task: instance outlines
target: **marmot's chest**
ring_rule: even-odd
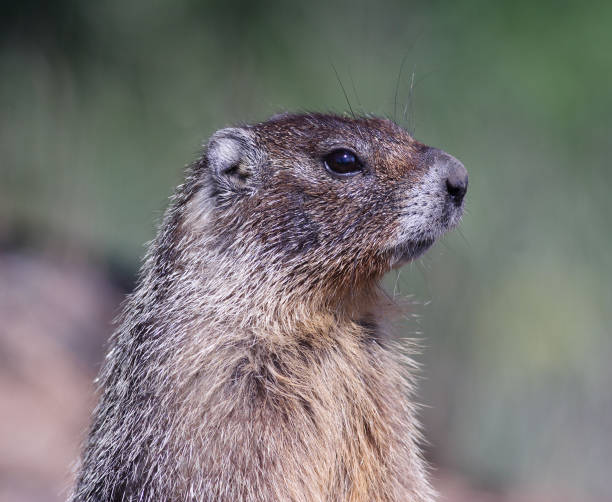
[[[393,501],[399,482],[393,466],[402,465],[401,457],[409,453],[402,450],[408,431],[409,416],[402,416],[404,408],[395,405],[405,399],[398,390],[401,386],[392,373],[383,372],[364,363],[369,357],[365,353],[354,360],[328,355],[315,361],[303,362],[293,372],[281,361],[277,361],[262,375],[251,375],[259,383],[244,387],[256,390],[250,417],[255,437],[275,437],[273,443],[262,441],[257,449],[261,469],[266,469],[273,460],[264,454],[273,444],[278,456],[279,477],[288,480],[291,486],[298,485],[316,487],[312,500],[359,501]]]

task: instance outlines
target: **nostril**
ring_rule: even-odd
[[[458,206],[462,203],[468,187],[468,174],[466,169],[460,161],[443,151],[435,148],[430,148],[425,155],[425,160],[433,168],[435,173],[440,176],[439,181],[441,191],[445,186],[448,199]]]
[[[466,186],[459,181],[449,178],[446,181],[447,190],[450,195],[455,198],[463,198],[466,191]]]
[[[460,163],[459,166],[451,171],[446,180],[446,186],[448,194],[450,195],[457,204],[461,203],[467,190],[468,180],[467,173],[464,167]]]

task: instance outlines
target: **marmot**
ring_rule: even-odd
[[[317,502],[432,501],[434,497],[418,447],[419,433],[411,398],[411,362],[384,333],[389,302],[377,283],[387,271],[421,255],[443,233],[459,223],[468,181],[465,166],[448,154],[415,141],[403,128],[386,119],[315,114],[284,114],[258,124],[220,130],[212,136],[201,158],[188,169],[185,182],[176,191],[156,238],[150,245],[136,290],[128,299],[100,376],[101,391],[71,501],[95,502],[128,501]]]

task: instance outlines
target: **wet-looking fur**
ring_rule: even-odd
[[[71,501],[232,501],[256,502],[431,501],[433,497],[417,444],[419,437],[411,395],[410,358],[385,335],[387,302],[377,286],[384,273],[423,253],[439,235],[459,223],[463,200],[448,194],[449,169],[464,169],[460,163],[445,153],[421,144],[390,120],[311,114],[286,114],[252,126],[224,129],[213,134],[201,158],[189,168],[184,185],[178,186],[157,237],[149,248],[136,291],[129,297],[100,377],[101,391]],[[352,176],[338,176],[325,167],[326,154],[343,148],[357,155],[362,169]]]

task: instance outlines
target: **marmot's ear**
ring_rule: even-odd
[[[229,189],[233,187],[237,188],[246,186],[248,180],[253,174],[254,165],[256,161],[254,140],[252,134],[248,129],[240,128],[226,128],[216,132],[209,140],[206,154],[209,167],[214,180]]]

